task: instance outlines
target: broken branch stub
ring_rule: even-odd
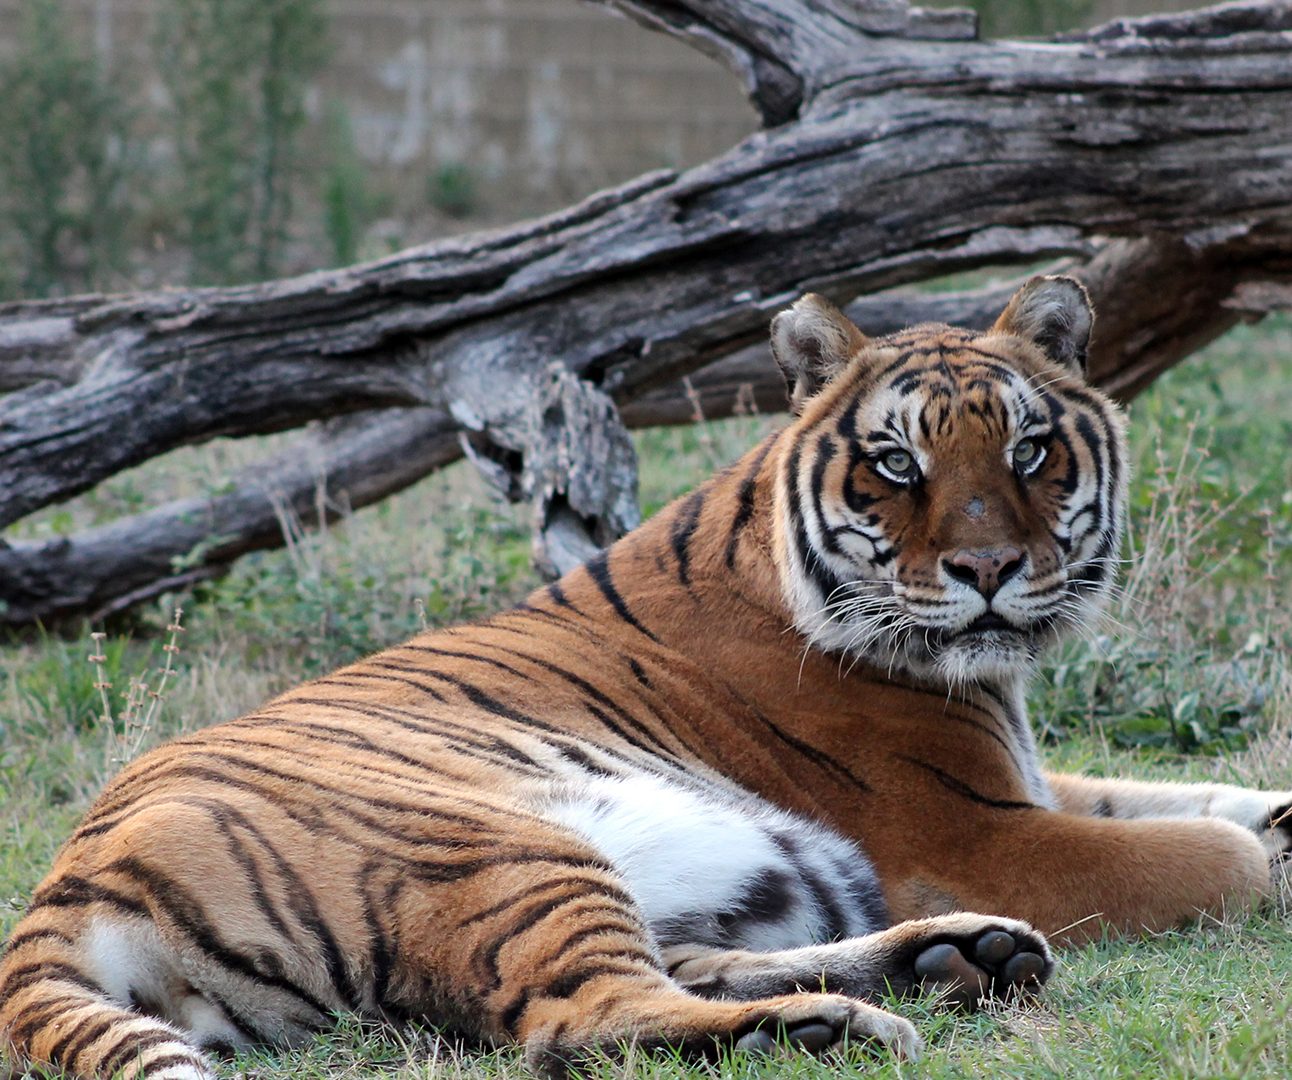
[[[466,455],[499,492],[512,501],[529,500],[533,525],[535,563],[544,577],[557,577],[578,565],[640,523],[635,449],[613,401],[602,391],[555,361],[544,370],[526,395],[526,405],[511,423],[494,421],[487,430],[464,433],[461,444]]]

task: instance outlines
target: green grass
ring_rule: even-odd
[[[1292,418],[1292,323],[1240,329],[1158,383],[1132,410],[1137,476],[1132,497],[1134,520],[1123,592],[1108,628],[1051,656],[1031,697],[1047,755],[1057,768],[1164,778],[1220,779],[1284,788],[1292,785]],[[9,642],[0,665],[0,936],[7,934],[60,843],[115,765],[123,735],[145,744],[242,713],[278,690],[430,625],[459,621],[513,603],[533,585],[524,512],[495,503],[466,468],[451,468],[387,503],[351,516],[328,534],[297,533],[288,550],[246,558],[229,576],[184,599],[186,628],[164,704],[152,723],[122,731],[120,695],[137,676],[156,686],[173,597],[114,626],[101,647],[116,723],[107,726],[90,656],[97,643],[49,636]],[[1282,910],[1138,941],[1115,941],[1068,952],[1042,1003],[969,1017],[948,1016],[919,1003],[898,1005],[928,1039],[930,1053],[917,1067],[865,1055],[823,1065],[795,1057],[762,1064],[735,1057],[700,1071],[656,1055],[599,1063],[593,1076],[881,1077],[1270,1076],[1292,1074],[1292,929],[1285,890]],[[226,1072],[266,1080],[294,1077],[501,1077],[525,1075],[515,1052],[466,1052],[426,1031],[383,1028],[347,1020],[300,1052],[248,1056],[226,1066]],[[272,440],[184,450],[112,481],[73,503],[20,524],[14,535],[63,533],[167,497],[211,489]],[[751,418],[640,435],[642,504],[648,514],[739,454],[776,420]]]

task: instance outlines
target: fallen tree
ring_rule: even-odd
[[[768,127],[712,161],[683,173],[655,172],[552,216],[500,232],[425,245],[370,264],[252,286],[13,304],[0,309],[0,526],[83,491],[111,475],[183,444],[309,426],[290,449],[235,480],[227,494],[167,505],[74,537],[0,547],[0,618],[14,624],[107,612],[221,572],[240,553],[281,543],[280,515],[289,505],[307,521],[380,499],[466,452],[508,493],[533,500],[539,562],[551,571],[571,565],[636,522],[635,464],[624,426],[725,415],[739,400],[777,409],[784,397],[760,346],[769,316],[808,288],[853,304],[858,322],[875,332],[930,318],[971,325],[984,323],[1009,289],[926,295],[893,288],[977,267],[1063,258],[1089,285],[1102,315],[1091,363],[1094,378],[1125,398],[1240,318],[1285,304],[1292,261],[1292,3],[1254,3],[1117,23],[1052,43],[976,41],[971,13],[914,9],[896,0],[613,0],[612,6],[723,57],[739,71]],[[321,476],[336,502],[318,498]]]

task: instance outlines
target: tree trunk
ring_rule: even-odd
[[[0,527],[178,445],[325,422],[284,455],[236,482],[231,495],[176,504],[51,544],[16,543],[0,551],[0,593],[9,623],[105,612],[215,572],[244,551],[279,543],[278,514],[286,503],[309,517],[321,473],[351,508],[383,497],[466,451],[513,494],[533,499],[541,562],[559,570],[635,522],[635,471],[615,405],[629,423],[674,422],[731,411],[738,399],[777,408],[784,399],[760,346],[769,317],[808,288],[855,305],[860,324],[876,332],[930,316],[973,326],[1001,305],[997,294],[870,294],[965,269],[1067,256],[1090,286],[1101,315],[1092,371],[1097,381],[1126,397],[1246,313],[1266,311],[1292,267],[1292,2],[1243,4],[1115,24],[1053,43],[977,42],[969,13],[915,10],[896,0],[606,0],[631,16],[718,54],[736,68],[768,125],[724,155],[685,173],[654,172],[560,213],[505,231],[425,245],[370,264],[259,285],[14,304],[0,312],[0,463]],[[695,372],[688,394],[675,381]]]

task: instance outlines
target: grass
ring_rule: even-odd
[[[1282,788],[1292,786],[1292,380],[1292,323],[1271,322],[1237,331],[1153,387],[1132,409],[1137,474],[1125,584],[1108,629],[1049,657],[1032,696],[1047,756],[1057,768],[1162,778],[1210,778]],[[174,597],[112,628],[103,641],[46,636],[8,642],[0,668],[0,937],[7,934],[60,843],[115,765],[124,738],[142,746],[246,711],[277,690],[430,625],[454,622],[507,605],[533,586],[523,512],[494,503],[465,468],[453,468],[321,535],[292,528],[288,550],[247,558],[226,578],[187,598],[178,654],[165,652]],[[966,1017],[946,1016],[918,1003],[899,1006],[929,1040],[929,1054],[917,1067],[862,1055],[826,1065],[795,1057],[762,1064],[735,1057],[699,1071],[658,1055],[596,1065],[597,1076],[847,1077],[1267,1076],[1292,1074],[1292,930],[1286,889],[1281,909],[1138,941],[1113,941],[1070,952],[1041,1004]],[[515,1052],[464,1052],[426,1031],[383,1028],[348,1019],[301,1051],[246,1056],[226,1065],[227,1074],[270,1080],[298,1077],[505,1077],[526,1075]],[[184,449],[18,527],[21,536],[65,532],[166,497],[217,487],[223,474],[263,449],[264,442]],[[640,435],[643,507],[648,514],[741,452],[776,420],[750,418]],[[136,678],[157,689],[168,655],[174,669],[149,719],[126,721],[122,696]],[[108,723],[98,682],[110,682]]]

